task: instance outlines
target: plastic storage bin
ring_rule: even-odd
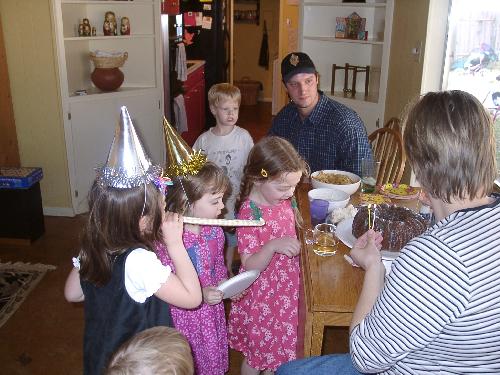
[[[233,83],[239,88],[241,92],[241,105],[256,105],[259,92],[262,86],[262,84],[258,81],[252,80],[248,77],[244,77],[240,80]]]

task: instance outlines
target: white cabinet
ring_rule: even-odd
[[[126,105],[136,128],[153,161],[163,165],[164,161],[164,144],[162,126],[163,91],[161,49],[160,0],[109,1],[101,0],[52,0],[52,8],[56,41],[62,107],[63,113],[73,208],[76,214],[88,211],[86,197],[95,175],[94,168],[104,163],[112,140],[115,126],[119,120],[120,106]],[[124,74],[124,82],[120,88],[111,92],[103,92],[94,86],[90,78],[94,68],[88,53],[95,50],[127,52],[128,58],[121,70]],[[128,17],[130,21],[130,35],[104,36],[103,31],[104,14],[108,11],[114,12],[119,25],[121,17]],[[96,27],[96,35],[88,37],[78,36],[78,26],[84,17],[89,19],[91,26]],[[76,95],[76,90],[86,90],[87,95],[81,96]]]
[[[362,118],[369,134],[379,126],[383,127],[386,95],[394,0],[368,0],[364,3],[344,3],[340,0],[329,0],[323,1],[307,0],[301,1],[300,12],[300,24],[299,37],[301,50],[309,55],[313,60],[320,75],[320,88],[325,94],[355,110]],[[332,79],[332,65],[344,66],[346,63],[359,66],[370,66],[370,74],[368,96],[364,96],[364,73],[358,73],[356,88],[357,95],[353,98],[343,93],[344,81],[344,71],[337,71],[334,92],[331,91]],[[369,31],[367,40],[356,40],[335,38],[336,17],[348,17],[353,11],[366,20],[365,30]]]

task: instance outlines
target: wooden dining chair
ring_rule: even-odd
[[[395,117],[393,117],[389,119],[384,126],[394,130],[399,131],[402,135],[403,131],[403,130],[401,126],[401,122],[399,118]]]
[[[372,148],[374,159],[381,161],[381,164],[377,179],[377,185],[388,183],[399,183],[402,177],[406,160],[401,133],[397,130],[387,127],[383,127],[370,134],[368,138]]]

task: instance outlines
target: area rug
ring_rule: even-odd
[[[35,264],[17,262],[15,263],[0,263],[0,328],[19,307],[28,295],[43,277],[48,270],[53,270],[57,267],[51,265]]]

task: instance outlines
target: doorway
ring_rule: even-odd
[[[280,0],[234,0],[233,45],[233,78],[235,84],[249,80],[260,82],[260,89],[258,93],[258,102],[272,102],[273,76],[273,61],[279,58],[279,32]]]
[[[3,87],[0,91],[0,134],[3,134],[0,138],[0,166],[16,167],[20,167],[20,158],[18,148],[17,138],[12,101],[10,90],[10,83],[8,73],[7,59],[4,42],[2,24],[0,19],[0,87]]]
[[[281,81],[280,66],[281,59],[290,52],[299,50],[298,32],[299,28],[299,0],[229,0],[231,25],[230,30],[231,55],[229,67],[229,75],[231,83],[247,76],[263,83],[263,90],[259,94],[259,100],[272,103],[271,109],[272,115],[276,115],[282,107],[288,103],[288,95]],[[267,29],[269,58],[268,69],[258,66],[264,31],[264,20]],[[254,12],[256,8],[259,12],[258,24]],[[235,20],[234,13],[239,10],[236,16],[240,19]],[[244,19],[246,14],[250,14],[249,20]]]

